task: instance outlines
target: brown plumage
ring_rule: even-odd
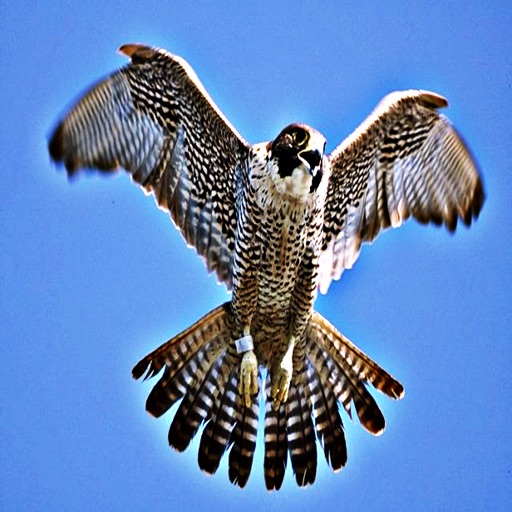
[[[232,298],[140,361],[133,369],[134,378],[160,376],[147,400],[146,409],[157,418],[181,399],[169,431],[169,445],[182,452],[202,426],[198,463],[202,470],[214,474],[224,453],[229,450],[229,480],[243,488],[248,481],[256,448],[260,386],[265,399],[265,478],[267,489],[280,489],[289,460],[299,486],[312,484],[316,478],[318,440],[328,463],[336,472],[346,464],[347,454],[342,420],[338,408],[339,402],[350,417],[353,407],[362,426],[377,436],[385,429],[385,419],[367,387],[372,386],[395,400],[403,396],[403,386],[368,357],[313,309],[317,291],[326,292],[330,283],[356,262],[362,242],[371,242],[385,227],[397,227],[411,215],[422,223],[444,224],[453,232],[459,218],[468,226],[479,213],[485,196],[478,171],[464,143],[446,118],[436,111],[448,104],[442,96],[424,91],[395,92],[385,97],[371,116],[329,155],[325,154],[325,138],[316,130],[304,124],[290,124],[272,141],[250,146],[222,115],[185,61],[164,51],[139,45],[124,45],[121,50],[132,62],[92,88],[57,126],[48,145],[53,160],[63,162],[70,176],[87,167],[109,172],[122,166],[147,193],[153,193],[159,206],[168,212],[184,237],[232,292]]]

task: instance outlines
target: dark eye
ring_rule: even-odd
[[[292,132],[292,134],[293,140],[300,146],[304,145],[307,141],[308,139],[308,135],[306,131],[302,129],[297,129]]]

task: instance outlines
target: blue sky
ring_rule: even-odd
[[[512,498],[511,387],[512,365],[510,231],[512,102],[512,12],[507,2],[367,2],[256,2],[135,2],[53,2],[1,2],[0,11],[1,126],[0,284],[0,510],[219,510],[259,509],[284,511],[317,508],[324,510],[503,510]],[[446,113],[466,139],[482,171],[488,198],[478,223],[451,236],[445,230],[409,223],[399,230],[386,232],[362,251],[358,264],[317,301],[317,309],[405,385],[407,397],[396,403],[376,395],[388,420],[385,434],[376,439],[345,417],[349,461],[342,473],[334,475],[321,460],[316,485],[305,490],[297,489],[290,473],[279,493],[268,494],[264,488],[260,447],[247,488],[243,492],[229,484],[225,462],[215,477],[207,477],[196,468],[197,442],[184,454],[173,453],[166,445],[170,415],[155,421],[144,412],[144,402],[152,384],[132,381],[130,368],[144,355],[227,298],[162,212],[123,175],[107,179],[91,174],[71,182],[48,161],[47,138],[59,115],[89,84],[127,62],[115,52],[122,43],[143,42],[165,48],[188,59],[220,108],[249,142],[273,139],[284,125],[298,120],[320,129],[332,149],[360,123],[386,92],[421,87],[445,95],[451,104]]]

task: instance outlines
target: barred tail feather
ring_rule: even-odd
[[[202,433],[199,449],[198,458],[199,468],[209,474],[214,474],[218,468],[222,457],[228,445],[235,420],[235,413],[238,397],[237,382],[238,384],[238,372],[233,368],[228,379],[227,385],[217,395],[212,414]]]
[[[313,348],[310,354],[310,358],[318,369],[323,372],[324,379],[328,379],[331,388],[335,396],[344,406],[347,413],[352,417],[352,402],[354,405],[359,419],[362,425],[370,432],[377,435],[383,432],[385,425],[385,420],[377,404],[369,392],[360,376],[354,373],[346,364],[340,367],[333,361],[330,355],[323,351],[322,347],[318,346]]]
[[[269,490],[279,490],[282,485],[286,469],[288,453],[287,421],[286,408],[285,404],[281,404],[278,410],[275,410],[272,404],[270,372],[266,379],[265,423],[264,436],[265,444],[264,473],[266,488]]]
[[[190,389],[191,383],[195,381],[198,372],[203,372],[208,369],[204,364],[205,357],[212,365],[230,341],[229,335],[231,328],[231,312],[229,303],[225,303],[209,313],[193,325],[142,359],[132,370],[132,375],[136,380],[144,375],[144,380],[153,377],[165,366],[164,373],[149,395],[146,404],[147,411],[155,417],[160,417],[179,399]]]
[[[232,369],[235,365],[237,359],[227,350],[231,340],[231,329],[232,321],[229,303],[225,303],[206,315],[189,328],[173,338],[144,358],[134,368],[132,373],[135,378],[139,378],[146,374],[145,379],[154,376],[164,367],[163,374],[150,393],[146,402],[146,410],[155,417],[159,417],[181,398],[183,399],[170,426],[168,439],[170,446],[179,451],[185,450],[196,433],[202,422],[209,418],[218,395],[224,388]]]
[[[229,302],[226,302],[210,312],[190,327],[179,334],[149,354],[136,364],[132,371],[132,375],[134,379],[140,379],[144,374],[144,380],[148,379],[158,374],[162,367],[166,366],[180,365],[185,360],[187,360],[197,352],[206,342],[213,339],[229,330],[231,322],[231,311]]]
[[[401,398],[404,393],[403,386],[355,346],[333,326],[319,314],[314,312],[308,325],[307,340],[307,355],[323,383],[328,383],[337,399],[342,403],[346,411],[351,415],[351,403],[354,404],[358,417],[364,427],[370,432],[376,435],[382,434],[385,426],[385,420],[377,404],[365,385],[368,382],[392,398]]]
[[[308,326],[309,330],[309,336],[320,341],[321,346],[331,355],[336,362],[352,368],[353,372],[364,380],[369,382],[377,389],[391,398],[396,399],[404,398],[404,389],[402,385],[388,373],[358,348],[340,332],[329,322],[317,312],[313,312]]]
[[[309,361],[308,368],[308,373],[313,404],[313,413],[318,440],[323,448],[325,457],[327,464],[331,466],[334,471],[338,471],[344,467],[347,461],[347,449],[342,420],[339,412],[337,399],[328,381],[322,381],[321,373],[317,371],[313,364]]]
[[[259,401],[259,396],[252,396],[252,404],[247,408],[238,397],[237,406],[235,413],[236,422],[230,438],[231,449],[229,455],[229,478],[231,482],[243,488],[246,484],[250,475],[257,437]]]
[[[224,388],[233,364],[231,359],[224,353],[216,359],[208,353],[208,344],[203,359],[199,364],[203,365],[204,370],[196,372],[195,380],[190,383],[187,391],[175,415],[170,427],[168,437],[169,445],[179,451],[185,451],[200,426],[210,415],[217,393]]]
[[[245,486],[249,477],[256,445],[259,401],[256,395],[250,408],[245,407],[239,398],[237,388],[240,358],[232,345],[233,319],[229,303],[225,303],[205,316],[188,329],[181,333],[141,360],[131,372],[135,378],[154,376],[164,367],[163,374],[148,396],[145,408],[155,417],[162,416],[178,399],[183,398],[169,429],[169,445],[179,451],[185,450],[203,422],[207,422],[201,437],[198,459],[199,467],[210,474],[215,472],[227,447],[231,447],[229,458],[229,476],[231,481],[241,487]]]
[[[299,486],[306,486],[314,483],[316,477],[317,463],[317,455],[315,431],[312,418],[311,401],[308,391],[306,387],[307,381],[305,378],[305,367],[301,372],[293,378],[286,404],[288,445],[290,454],[291,464],[295,475],[296,481]]]

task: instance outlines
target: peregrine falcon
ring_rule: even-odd
[[[448,102],[433,91],[411,90],[388,94],[359,128],[328,155],[324,136],[312,127],[295,123],[284,128],[273,141],[249,145],[214,103],[189,65],[181,58],[159,49],[131,43],[119,49],[132,61],[92,88],[57,125],[48,146],[54,162],[63,162],[70,176],[87,167],[110,173],[122,167],[169,214],[186,241],[231,292],[231,300],[211,311],[196,323],[142,359],[133,369],[133,377],[152,377],[164,370],[147,398],[146,409],[157,418],[181,399],[169,431],[169,445],[183,452],[201,427],[198,464],[207,474],[216,472],[223,454],[229,449],[229,480],[243,488],[249,479],[256,444],[261,390],[264,413],[264,475],[267,489],[280,489],[289,458],[298,486],[313,484],[317,473],[317,444],[322,448],[327,462],[335,472],[346,464],[347,452],[339,403],[351,417],[353,408],[363,426],[374,435],[382,433],[386,421],[368,389],[370,385],[395,400],[403,397],[404,387],[313,309],[318,290],[323,293],[356,261],[363,242],[371,242],[385,227],[398,227],[411,216],[423,223],[443,224],[453,232],[459,219],[468,226],[478,216],[485,197],[478,170],[464,143],[447,118],[437,112]]]

